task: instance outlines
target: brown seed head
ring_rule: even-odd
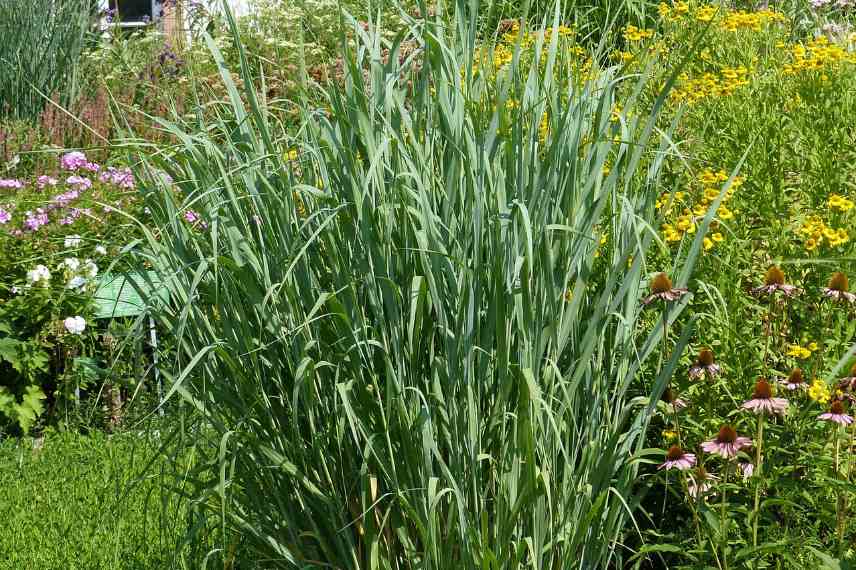
[[[836,400],[831,403],[830,412],[833,414],[840,415],[845,413],[844,406],[843,402],[840,400]]]
[[[850,374],[852,377],[856,377],[856,363],[854,363],[851,368],[850,370]]]
[[[765,285],[784,285],[785,281],[784,274],[780,268],[776,266],[771,266],[767,271],[765,275]]]
[[[723,425],[720,429],[716,438],[717,442],[722,443],[734,443],[737,438],[737,434],[735,430],[732,426],[728,425]]]
[[[665,273],[658,273],[653,279],[651,283],[651,292],[654,294],[660,294],[668,292],[672,289],[672,282],[669,278]]]
[[[828,285],[828,289],[841,292],[845,292],[849,291],[849,284],[847,276],[843,273],[839,272],[835,272],[832,276],[829,281]]]
[[[706,470],[703,466],[699,466],[695,471],[695,473],[696,477],[699,482],[706,480],[708,478],[708,474]]]
[[[788,378],[788,383],[799,384],[804,382],[803,372],[801,368],[794,368],[791,372]]]
[[[661,397],[662,401],[669,403],[674,402],[677,398],[676,393],[670,388],[666,388],[663,393]]]
[[[681,447],[677,445],[672,445],[668,450],[666,455],[666,459],[670,461],[675,461],[681,458],[685,454]]]
[[[770,399],[772,396],[772,389],[770,383],[765,379],[761,378],[756,382],[752,397],[754,399]]]
[[[705,367],[712,365],[714,362],[714,356],[713,352],[709,349],[702,349],[699,353],[697,359],[697,365]]]

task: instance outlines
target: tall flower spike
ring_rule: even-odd
[[[831,277],[827,286],[822,289],[824,297],[838,301],[844,301],[852,303],[856,300],[856,294],[849,292],[849,282],[847,277],[844,273],[836,272]]]
[[[714,362],[714,353],[709,349],[702,349],[699,353],[694,364],[689,370],[689,377],[692,379],[697,379],[705,374],[710,378],[717,376],[720,372],[720,366]]]
[[[674,288],[671,280],[666,274],[661,272],[654,276],[651,281],[650,288],[651,294],[643,299],[642,304],[647,305],[656,300],[661,300],[665,302],[677,300],[689,292],[687,288]]]
[[[798,287],[785,283],[785,277],[783,272],[779,267],[774,265],[765,272],[764,285],[760,287],[753,288],[751,293],[758,294],[773,294],[778,291],[789,297],[797,294],[801,291]]]
[[[715,438],[702,444],[702,450],[708,453],[715,454],[727,459],[733,459],[739,451],[752,445],[751,439],[739,436],[734,428],[729,425],[723,425]]]
[[[805,382],[803,372],[801,368],[794,368],[786,379],[780,380],[780,383],[788,390],[792,391],[799,390],[803,390],[807,388],[807,384]]]
[[[845,413],[844,405],[841,400],[834,400],[831,405],[829,412],[818,415],[819,420],[834,422],[840,425],[845,426],[852,424],[854,420],[853,417]]]
[[[751,399],[743,403],[742,408],[751,410],[757,414],[763,413],[772,414],[782,414],[787,410],[788,402],[785,398],[776,398],[772,396],[772,387],[766,379],[761,378],[756,383]]]

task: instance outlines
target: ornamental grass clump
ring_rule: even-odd
[[[77,68],[87,35],[94,20],[94,0],[3,0],[0,4],[0,117],[9,116],[28,119],[36,118],[44,107],[49,97],[59,94],[61,104],[69,104],[76,89]]]
[[[156,232],[148,229],[143,255],[159,278],[168,304],[143,290],[161,325],[174,332],[176,352],[169,393],[181,395],[199,413],[199,428],[190,440],[217,477],[194,481],[196,498],[225,527],[234,528],[269,567],[482,568],[488,560],[503,561],[503,567],[622,567],[621,541],[648,423],[690,337],[692,321],[674,323],[677,337],[643,398],[631,403],[629,388],[643,366],[650,370],[663,329],[642,327],[643,280],[662,162],[650,149],[669,144],[671,133],[649,142],[665,92],[650,112],[610,122],[620,78],[615,69],[606,68],[583,83],[565,73],[556,31],[534,42],[531,66],[521,67],[517,57],[500,70],[479,69],[473,18],[479,4],[459,2],[455,14],[411,21],[404,39],[419,47],[406,59],[372,26],[353,25],[359,46],[345,55],[345,86],[327,93],[328,112],[305,108],[298,140],[283,135],[251,87],[246,60],[242,59],[243,94],[211,41],[230,98],[213,124],[164,123],[181,145],[153,155],[148,166],[166,171],[170,178],[144,176]],[[688,260],[672,267],[678,287],[684,289],[701,246],[702,230]],[[609,227],[608,244],[592,239],[597,227]],[[678,319],[686,303],[670,302],[669,318]],[[183,216],[190,211],[207,225],[190,225]],[[629,95],[620,105],[631,110],[636,99]]]

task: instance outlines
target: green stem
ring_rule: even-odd
[[[838,553],[839,559],[844,555],[844,521],[846,506],[846,498],[840,489],[837,490],[836,513],[836,521],[838,545]],[[836,479],[840,479],[840,440],[839,431],[836,426],[835,433],[834,470]]]
[[[758,426],[756,442],[755,472],[756,480],[753,515],[753,548],[757,546],[758,523],[762,478],[762,449],[764,429],[764,413],[758,415]]]
[[[723,568],[726,570],[728,569],[727,556],[727,536],[726,513],[727,486],[730,463],[726,463],[723,476],[722,494],[720,518],[720,527]]]

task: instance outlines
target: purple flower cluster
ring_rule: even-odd
[[[42,175],[37,178],[36,184],[39,189],[43,189],[48,186],[56,186],[58,182],[57,179],[46,175]]]
[[[84,152],[74,151],[62,155],[59,161],[61,169],[70,174],[63,180],[46,174],[37,177],[33,185],[41,191],[55,186],[64,190],[50,198],[43,206],[32,211],[25,212],[20,226],[6,231],[19,238],[27,232],[35,232],[53,220],[60,226],[69,226],[81,217],[86,216],[100,221],[90,208],[75,207],[75,201],[83,197],[85,193],[93,189],[94,179],[86,175],[87,172],[98,173],[98,182],[129,190],[136,189],[136,181],[130,169],[110,167],[102,169],[99,164],[89,161]],[[0,208],[0,225],[9,224],[12,220],[12,207]],[[17,180],[0,180],[0,186],[19,189],[24,187],[24,183]],[[122,205],[122,201],[118,201],[112,206],[105,207],[104,212],[117,211]]]
[[[29,211],[25,212],[25,217],[24,226],[31,231],[37,231],[40,227],[48,224],[50,220],[47,213],[41,208],[37,208],[35,212]]]
[[[102,172],[98,179],[103,183],[112,183],[122,188],[129,189],[134,189],[136,184],[133,174],[129,168],[118,169],[113,167],[108,167],[106,171]]]
[[[13,189],[20,189],[24,187],[24,184],[20,181],[16,179],[0,179],[0,188]]]
[[[92,186],[92,181],[86,177],[74,175],[66,179],[66,184],[67,184],[79,190],[89,190]]]

